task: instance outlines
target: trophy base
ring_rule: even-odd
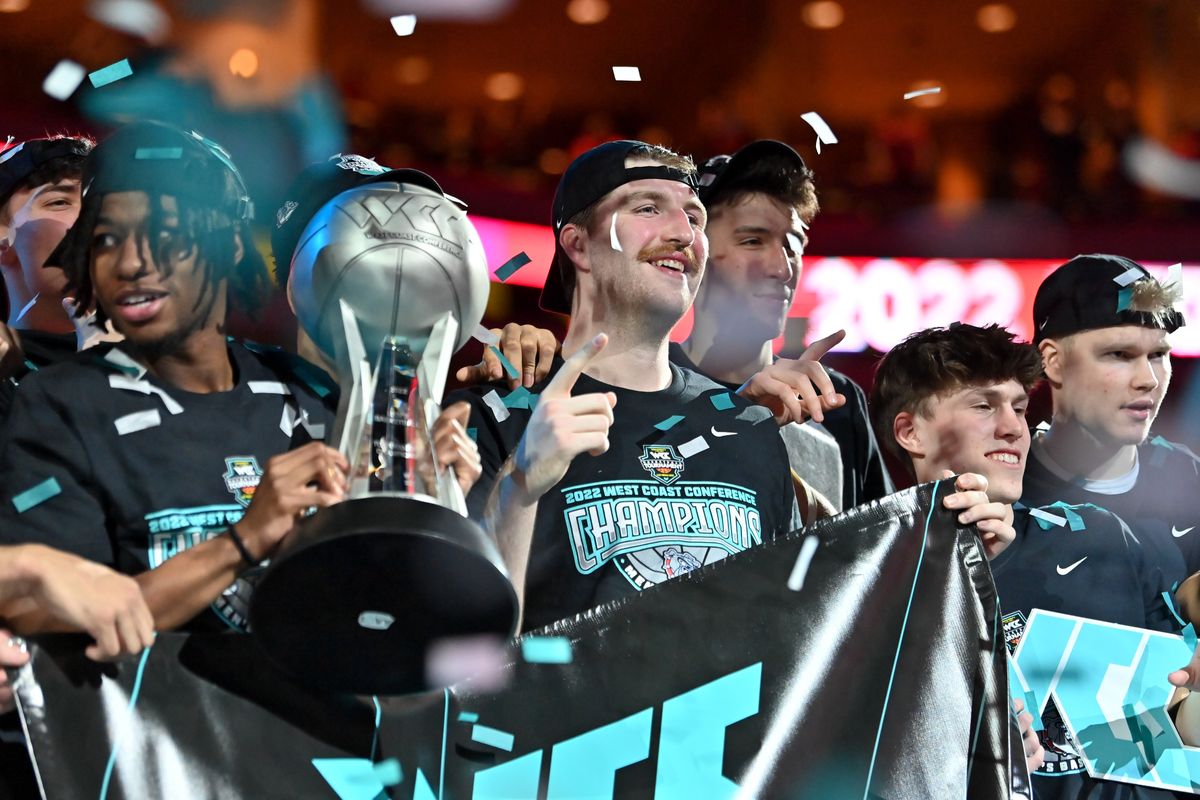
[[[360,694],[404,694],[432,689],[425,674],[428,648],[441,640],[482,635],[510,636],[515,633],[518,611],[517,597],[494,544],[474,522],[442,506],[401,496],[378,495],[351,499],[323,509],[299,524],[290,536],[287,549],[274,558],[252,593],[249,612],[250,630],[273,662],[302,682],[322,690]]]

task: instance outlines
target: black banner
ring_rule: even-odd
[[[161,634],[145,656],[104,667],[85,660],[78,637],[40,637],[17,685],[21,711],[45,794],[50,800],[124,798],[327,798],[331,800],[513,798],[750,798],[1006,798],[1023,765],[1018,742],[1010,753],[1005,657],[994,587],[972,528],[959,528],[940,500],[953,486],[944,481],[903,492],[537,633],[570,640],[569,663],[534,663],[523,658],[520,640],[509,646],[505,689],[488,694],[466,685],[417,697],[365,698],[314,694],[269,666],[250,636]]]

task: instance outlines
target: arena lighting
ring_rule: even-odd
[[[587,25],[600,23],[609,16],[610,6],[607,0],[571,0],[566,7],[566,14],[571,21],[581,25]]]
[[[1048,273],[1068,259],[993,259],[826,257],[807,255],[790,317],[809,317],[810,340],[843,327],[848,335],[836,350],[855,353],[870,348],[885,352],[909,334],[926,327],[960,321],[975,324],[1000,323],[1027,340],[1031,337],[1032,302],[1039,284]],[[502,282],[529,287],[542,287],[553,255],[553,236],[550,227],[483,217],[471,217],[483,241],[493,281],[495,269],[523,251],[532,260]],[[1172,334],[1172,353],[1179,356],[1200,356],[1200,265],[1184,267],[1184,298],[1180,308],[1187,320],[1195,321]],[[692,325],[690,312],[671,335],[675,341],[686,337]],[[1170,264],[1163,262],[1141,262],[1158,277],[1163,279]]]
[[[259,65],[258,55],[252,50],[247,48],[241,48],[234,52],[229,61],[229,68],[232,74],[244,78],[249,78],[253,76],[257,73]]]
[[[833,0],[818,0],[814,2],[810,2],[802,8],[802,19],[808,26],[818,29],[832,29],[841,25],[844,20],[844,11],[842,6]]]
[[[978,25],[984,32],[993,33],[1002,33],[1010,30],[1016,25],[1016,11],[1006,3],[992,3],[981,6],[977,11],[976,19]]]
[[[518,74],[510,72],[500,72],[490,75],[486,80],[484,86],[484,93],[490,99],[500,101],[509,101],[517,98],[524,92],[524,81]]]

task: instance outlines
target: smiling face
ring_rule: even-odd
[[[703,273],[708,246],[705,234],[706,212],[691,188],[677,181],[662,179],[633,180],[609,193],[596,207],[588,231],[573,225],[564,226],[563,245],[577,264],[579,287],[593,308],[613,310],[624,316],[642,316],[673,324],[690,308]],[[635,161],[626,166],[643,166],[643,162]]]
[[[90,246],[90,274],[97,303],[134,349],[158,353],[168,352],[187,340],[191,334],[210,325],[223,324],[225,311],[225,283],[212,286],[205,277],[200,249],[180,229],[177,203],[173,197],[162,197],[156,225],[152,220],[150,196],[141,191],[113,192],[102,199]]]
[[[714,208],[707,230],[710,252],[706,277],[701,287],[697,311],[723,315],[736,313],[739,320],[739,330],[759,343],[782,335],[802,267],[802,256],[807,237],[797,210],[764,193],[753,193]]]
[[[1168,388],[1172,370],[1168,334],[1160,329],[1128,325],[1080,332],[1059,340],[1045,340],[1040,346],[1045,363],[1046,373],[1052,384],[1055,423],[1062,421],[1082,427],[1103,444],[1114,447],[1140,444],[1148,435]]]
[[[940,479],[945,469],[955,473],[972,472],[982,474],[988,479],[988,495],[993,501],[1013,503],[1021,496],[1023,474],[1030,444],[1030,434],[1026,418],[1028,394],[1018,381],[1010,380],[1005,382],[960,388],[941,396],[929,398],[924,409],[916,413],[904,412],[896,417],[896,439],[912,457],[917,479],[921,482]]]
[[[14,270],[19,267],[21,276],[29,292],[56,298],[60,298],[67,282],[63,271],[56,267],[43,268],[43,264],[62,240],[67,230],[78,218],[81,199],[80,180],[73,178],[65,178],[59,181],[14,191],[0,212],[0,238],[7,240],[7,244],[0,252],[0,263]]]

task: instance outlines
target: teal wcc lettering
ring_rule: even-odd
[[[726,727],[758,713],[762,674],[761,661],[671,698],[662,703],[655,799],[662,800],[727,800],[739,787],[721,773]],[[613,798],[616,770],[649,758],[654,710],[653,706],[558,743],[551,748],[547,800],[565,800],[569,798]],[[515,797],[537,797],[545,750],[538,750],[475,773],[472,800],[497,800]],[[369,760],[343,760],[360,762],[334,776],[327,762],[318,768],[341,800],[375,800],[382,787],[367,777],[371,769]],[[417,776],[419,799],[433,796],[418,769]],[[363,778],[347,780],[346,772],[361,772]]]
[[[1017,680],[1010,682],[1010,695],[1024,700],[1027,692],[1036,699],[1035,717],[1040,715],[1052,697],[1083,751],[1084,762],[1093,776],[1121,782],[1189,791],[1200,787],[1200,751],[1184,746],[1165,708],[1174,690],[1165,677],[1191,659],[1191,648],[1182,637],[1034,609],[1013,659],[1012,669]]]

